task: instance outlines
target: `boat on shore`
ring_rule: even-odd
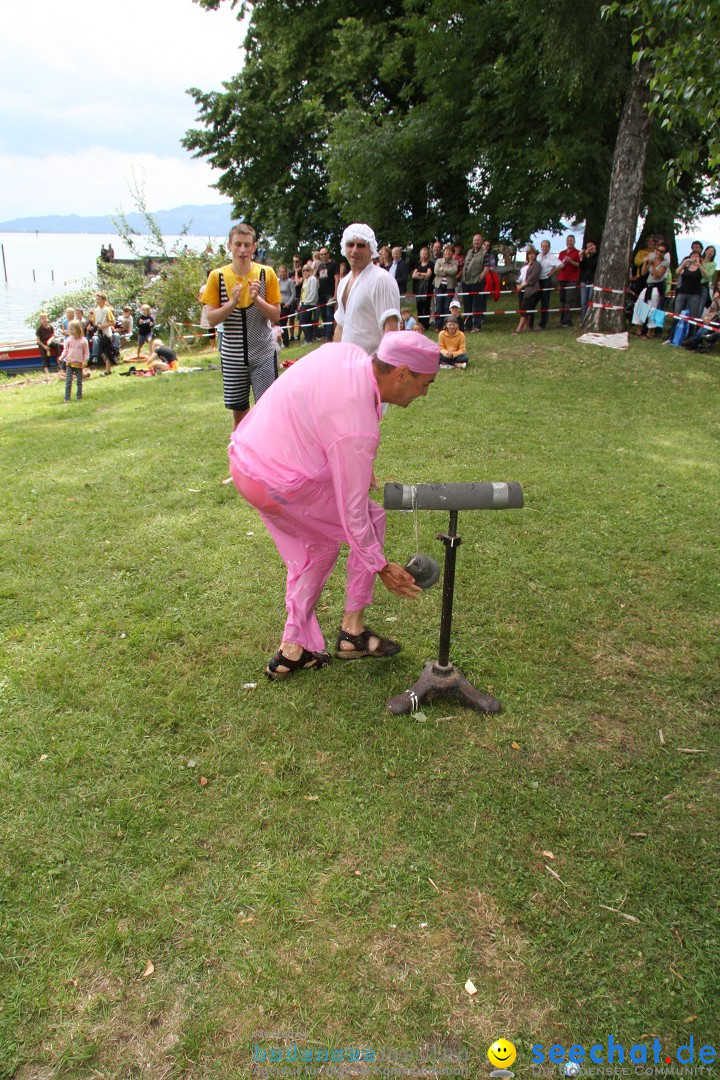
[[[28,340],[19,342],[5,343],[0,343],[0,373],[9,374],[16,374],[43,370],[46,362],[40,354],[40,349],[36,340]],[[51,371],[58,371],[57,357],[51,357],[47,364]]]

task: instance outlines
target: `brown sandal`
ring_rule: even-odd
[[[381,658],[394,655],[400,652],[402,647],[400,644],[389,639],[384,638],[369,628],[365,628],[359,635],[353,635],[340,629],[336,645],[335,657],[343,659],[357,659],[367,657]],[[376,649],[370,650],[369,643],[372,637],[377,639]],[[341,649],[341,642],[348,642],[354,647],[351,649]]]
[[[328,665],[332,662],[331,656],[326,652],[312,652],[304,649],[297,660],[290,659],[279,649],[265,668],[265,675],[271,680],[276,681],[288,678],[298,670],[305,670],[318,669]],[[286,671],[280,671],[278,667],[286,667]]]

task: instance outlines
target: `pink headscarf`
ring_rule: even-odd
[[[393,366],[400,366],[405,365],[413,372],[425,374],[435,374],[438,370],[440,352],[436,343],[413,331],[390,331],[383,336],[376,352],[377,359]]]

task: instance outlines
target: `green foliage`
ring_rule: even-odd
[[[160,321],[165,322],[171,317],[180,322],[189,322],[198,323],[202,305],[198,301],[198,291],[205,284],[210,268],[223,265],[228,261],[227,253],[211,255],[199,254],[190,251],[179,256],[176,261],[161,267],[160,274],[152,280],[145,290],[146,302],[157,308]]]
[[[34,328],[38,325],[40,312],[47,312],[52,322],[64,316],[66,309],[70,307],[81,307],[87,312],[88,308],[93,304],[96,286],[94,279],[88,277],[77,283],[75,287],[42,303],[39,308],[31,313],[25,320],[27,325]]]
[[[604,220],[618,123],[633,61],[632,19],[609,18],[601,0],[585,0],[580,4],[541,0],[375,0],[371,2],[260,0],[237,8],[248,17],[244,69],[219,92],[191,91],[198,105],[200,126],[186,135],[185,145],[223,171],[219,188],[234,199],[236,211],[272,237],[284,256],[301,245],[338,241],[344,223],[357,218],[370,221],[381,239],[418,244],[436,236],[467,235],[479,227],[493,237],[523,241],[540,228],[557,228],[568,217],[587,221],[589,233],[599,238]],[[704,154],[705,123],[698,109],[681,124],[672,119],[653,131],[641,204],[656,220],[687,222],[707,207],[713,196],[712,154]],[[656,92],[666,100],[672,91],[665,75]],[[690,49],[678,59],[681,67],[690,70]],[[668,193],[668,170],[679,180]],[[650,29],[656,51],[663,37]],[[202,6],[215,9],[223,0],[207,0]],[[626,14],[642,4],[620,5]]]
[[[717,44],[720,39],[720,4],[715,0],[616,0],[605,8],[607,16],[619,16],[632,25],[633,63],[644,61],[649,67],[650,113],[663,131],[674,134],[690,125],[697,127],[699,138],[693,142],[681,142],[667,163],[667,175],[672,183],[681,183],[683,173],[696,171],[699,163],[710,175],[716,175],[720,160],[720,84],[717,67]]]

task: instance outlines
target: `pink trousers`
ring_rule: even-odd
[[[331,485],[319,484],[309,481],[290,494],[272,491],[265,485],[239,472],[231,458],[231,471],[235,485],[240,493],[259,513],[287,568],[286,606],[288,613],[282,640],[296,643],[311,651],[322,651],[326,646],[315,612],[321,592],[336,563],[342,543],[346,543],[347,539],[339,518],[334,490]],[[346,610],[360,610],[372,602],[375,574],[362,565],[356,553],[350,550],[347,564]],[[385,513],[376,503],[368,498],[368,511],[378,542],[382,545],[385,532]]]

